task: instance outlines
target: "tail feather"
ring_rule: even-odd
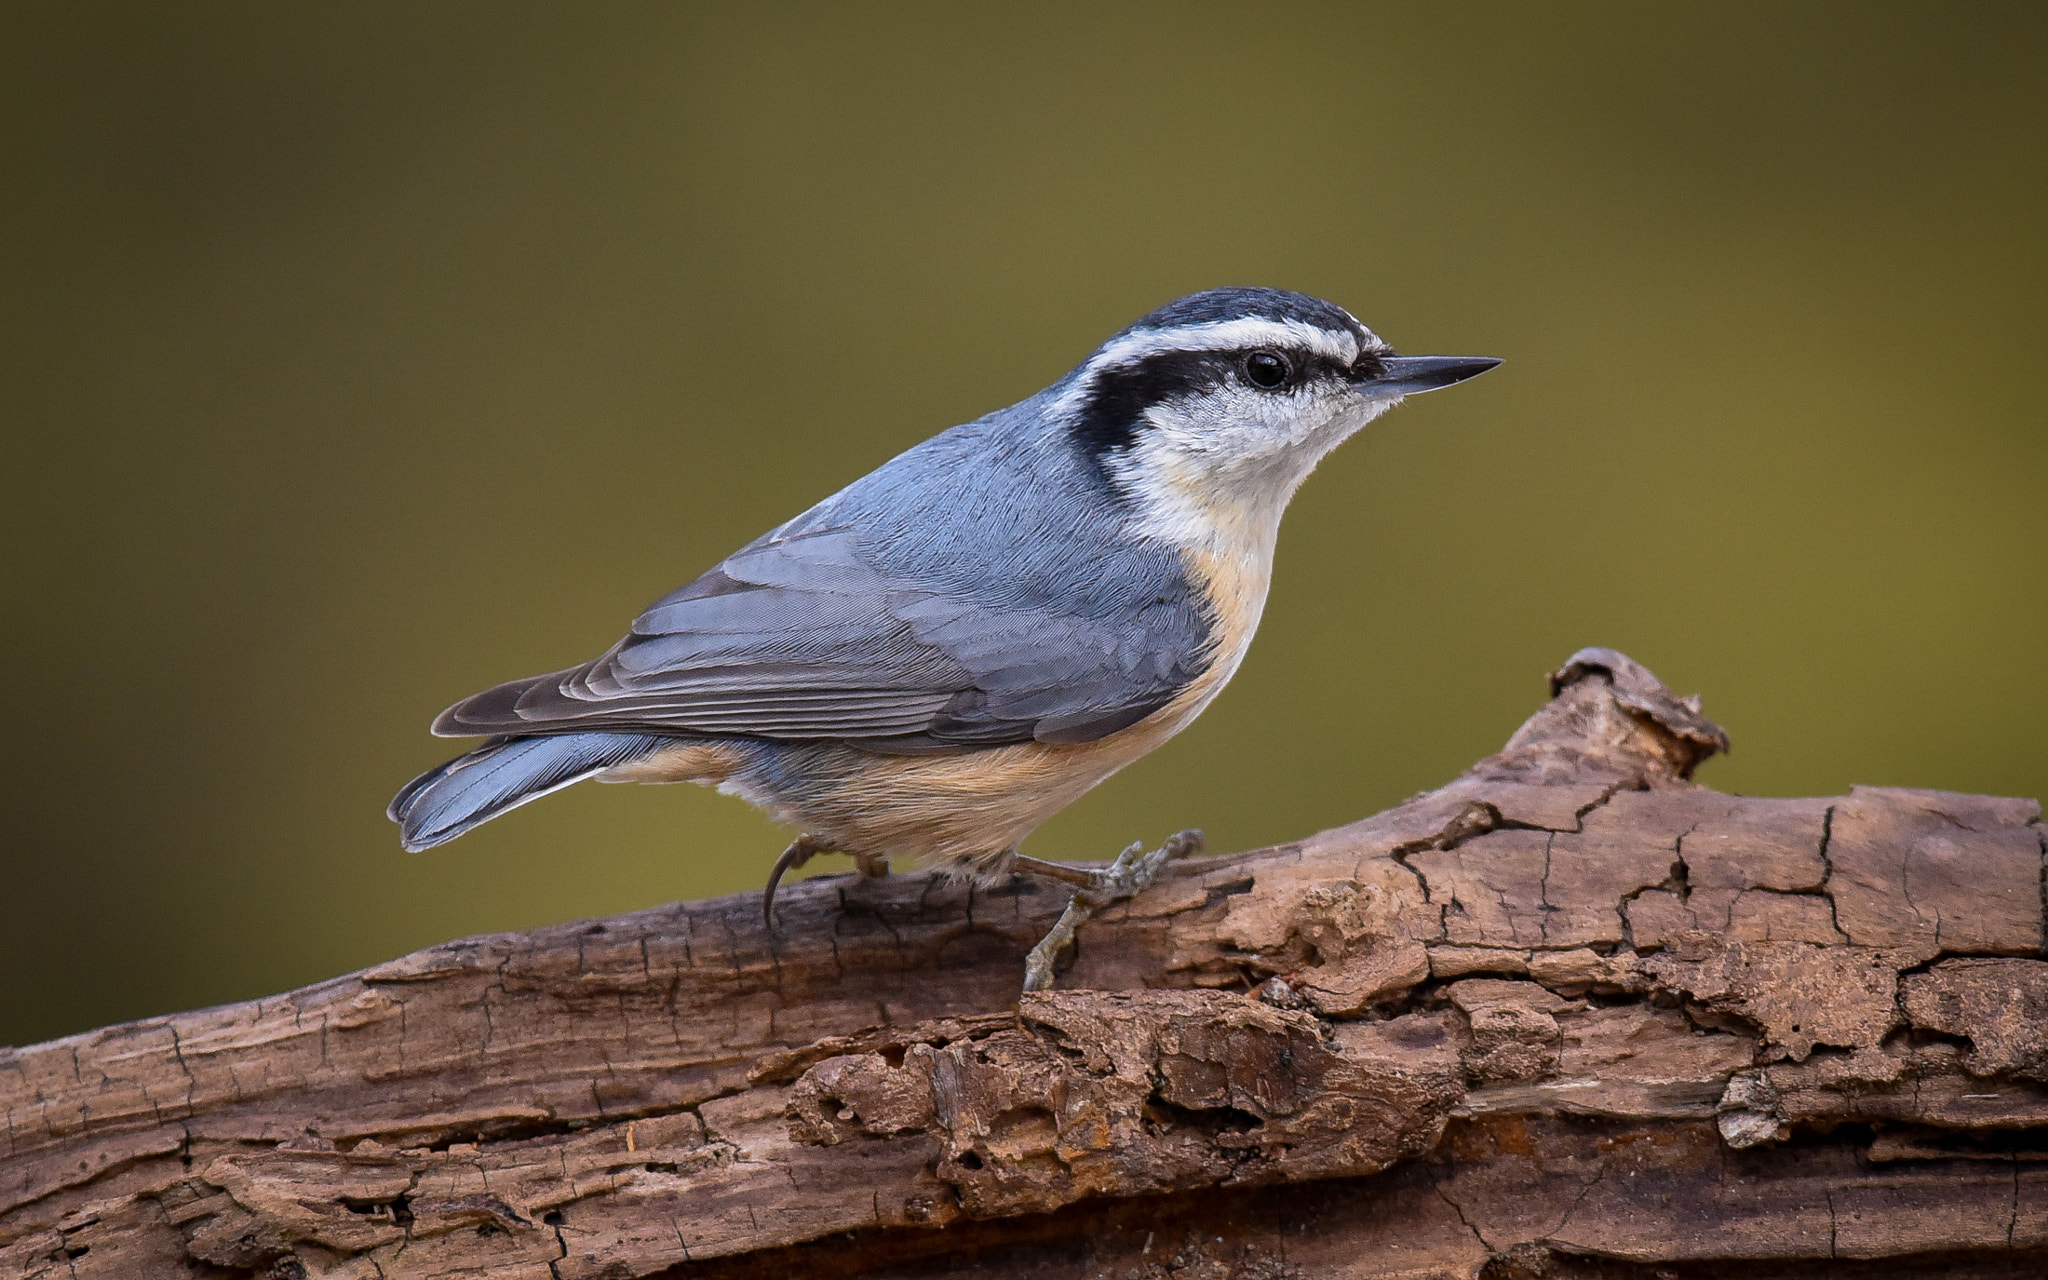
[[[419,776],[402,789],[390,804],[387,814],[401,826],[401,842],[408,851],[419,851],[441,844],[504,812],[614,766],[632,761],[672,741],[662,736],[591,732],[496,740]]]

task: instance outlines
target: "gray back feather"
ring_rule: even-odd
[[[1209,616],[1176,551],[1126,532],[1127,511],[1090,456],[1044,411],[1064,382],[1031,399],[930,439],[734,554],[703,577],[655,603],[611,651],[575,669],[497,686],[444,712],[434,730],[448,736],[554,733],[596,729],[795,740],[838,739],[881,751],[921,752],[1025,741],[1082,742],[1125,728],[1168,702],[1211,661]]]

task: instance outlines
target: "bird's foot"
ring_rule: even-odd
[[[1126,848],[1107,869],[1085,870],[1020,856],[1013,862],[1016,870],[1077,885],[1076,892],[1052,930],[1032,950],[1026,959],[1024,991],[1050,990],[1054,981],[1054,962],[1059,953],[1074,940],[1079,927],[1101,909],[1127,899],[1150,887],[1168,860],[1200,854],[1206,839],[1199,829],[1187,829],[1172,836],[1157,849],[1147,852],[1141,840]]]
[[[787,872],[803,866],[815,855],[835,851],[830,844],[807,833],[798,836],[781,854],[774,867],[764,893],[763,908],[764,920],[771,932],[774,928],[773,905],[779,884]],[[888,875],[890,868],[887,856],[849,851],[863,877],[876,878]]]

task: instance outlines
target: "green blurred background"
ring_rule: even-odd
[[[758,887],[783,837],[743,804],[692,788],[575,788],[424,856],[402,854],[382,806],[407,777],[453,752],[425,724],[460,694],[594,655],[651,599],[920,438],[1037,390],[1133,316],[1197,287],[1268,282],[1333,298],[1407,352],[1501,355],[1498,373],[1398,410],[1325,464],[1290,514],[1263,634],[1233,687],[1193,730],[1057,818],[1031,845],[1037,855],[1087,859],[1197,823],[1224,849],[1282,840],[1357,817],[1439,782],[1498,745],[1543,698],[1542,674],[1582,644],[1619,646],[1707,705],[1738,745],[1704,780],[1752,794],[1835,793],[1859,781],[2038,796],[2048,791],[2048,436],[2048,7],[1998,6],[1357,5],[1065,8],[140,5],[8,7],[4,15],[4,645],[15,705],[7,740],[0,1043],[288,988],[452,938]]]

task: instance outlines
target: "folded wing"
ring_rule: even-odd
[[[579,668],[502,684],[451,707],[433,726],[443,736],[526,735],[603,730],[795,740],[841,740],[881,751],[930,752],[1025,741],[1087,742],[1134,723],[1169,703],[1208,663],[1208,623],[1176,554],[1060,529],[1051,553],[1042,529],[1011,530],[1018,542],[979,547],[971,558],[910,545],[878,517],[848,524],[825,505],[743,549],[697,581],[654,604],[612,650]]]

